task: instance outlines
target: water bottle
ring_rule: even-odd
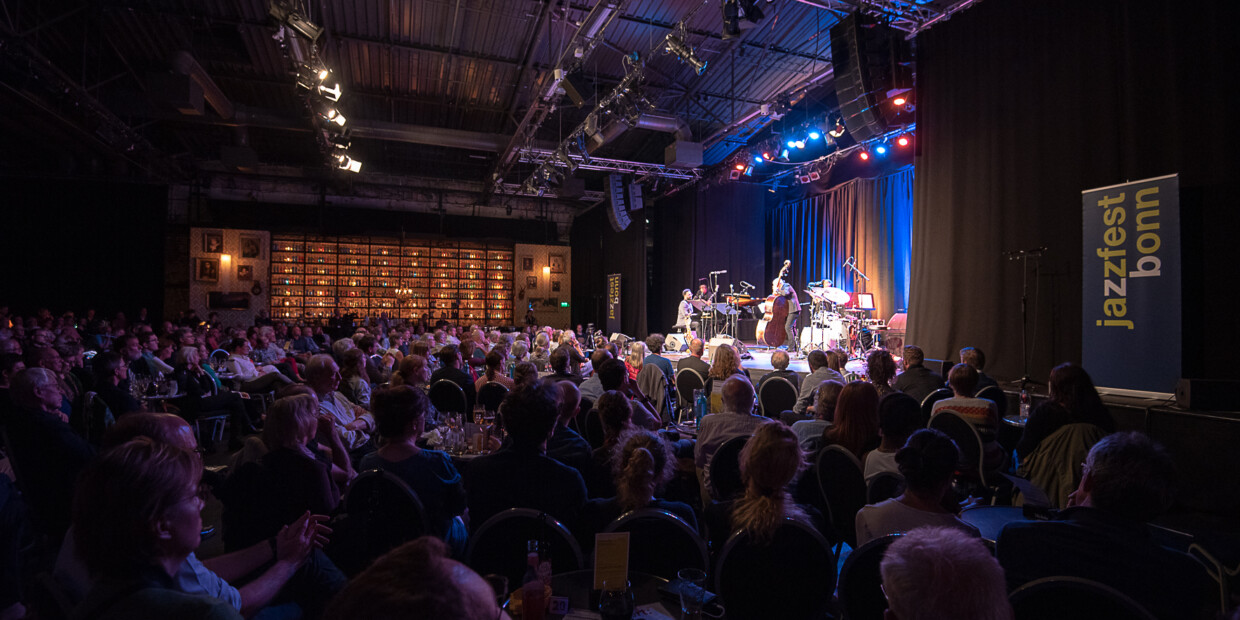
[[[703,417],[709,413],[709,399],[704,390],[694,390],[695,402],[695,422],[700,425]]]
[[[522,581],[522,618],[529,620],[543,620],[545,607],[544,593],[545,595],[544,584],[538,575],[539,557],[536,541],[529,541],[526,546],[534,549],[527,553],[527,568]]]
[[[1030,413],[1031,403],[1030,395],[1026,389],[1022,389],[1020,393],[1020,419],[1023,421],[1027,421]]]

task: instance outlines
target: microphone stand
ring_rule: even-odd
[[[1028,322],[1027,312],[1028,300],[1028,261],[1031,257],[1034,262],[1035,281],[1038,276],[1040,265],[1039,261],[1042,254],[1046,251],[1046,247],[1040,247],[1027,250],[1019,250],[1002,253],[1010,261],[1020,260],[1022,267],[1022,294],[1021,299],[1022,333],[1022,375],[1018,381],[1020,388],[1023,392],[1028,384],[1045,385],[1044,383],[1034,380],[1029,373],[1029,361],[1027,340]]]

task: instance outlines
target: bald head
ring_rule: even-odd
[[[581,399],[579,388],[572,381],[560,381],[557,385],[559,394],[557,401],[558,422],[562,425],[567,425],[570,420],[578,413]]]
[[[690,354],[697,357],[701,357],[704,352],[704,341],[695,337],[689,344],[689,350]]]
[[[731,413],[748,414],[753,410],[755,395],[753,386],[748,380],[734,375],[724,383],[722,390],[722,398],[724,410]]]

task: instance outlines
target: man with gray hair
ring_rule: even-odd
[[[333,420],[335,429],[350,454],[351,461],[356,465],[362,457],[374,449],[370,441],[370,434],[375,430],[375,420],[370,413],[354,404],[338,391],[341,378],[339,367],[333,358],[326,354],[317,354],[309,359],[306,370],[306,385],[312,389],[319,403],[320,413],[329,415]]]
[[[979,539],[954,528],[923,527],[915,529],[895,540],[885,552],[880,567],[883,588],[888,606],[886,617],[901,620],[935,620],[946,618],[957,620],[1010,620],[1014,617],[1005,588],[1003,570]]]
[[[6,428],[12,450],[11,459],[16,478],[34,512],[31,523],[43,525],[43,531],[57,539],[62,537],[70,522],[73,491],[77,476],[94,454],[94,449],[71,429],[66,418],[59,410],[61,395],[56,375],[44,368],[26,368],[14,377],[10,388],[14,406],[6,421]]]
[[[1201,564],[1193,557],[1161,545],[1152,535],[1146,523],[1166,511],[1172,503],[1176,473],[1172,458],[1165,448],[1138,431],[1111,434],[1095,444],[1088,454],[1079,486],[1069,497],[1069,506],[1052,521],[1012,522],[1005,527],[997,540],[996,556],[1006,570],[1009,587],[1014,588],[1039,578],[1063,575],[1079,577],[1103,583],[1135,599],[1158,618],[1212,618],[1209,604],[1214,585]]]

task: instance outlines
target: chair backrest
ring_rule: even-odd
[[[999,418],[1003,418],[1006,414],[1008,404],[1007,395],[1001,388],[996,385],[989,385],[978,390],[974,397],[989,400],[996,403],[997,410]]]
[[[712,456],[709,468],[709,477],[712,494],[717,500],[727,500],[741,494],[744,490],[744,483],[741,478],[739,458],[741,451],[749,439],[748,435],[735,437],[724,442]]]
[[[871,540],[859,548],[852,551],[841,568],[838,586],[838,596],[844,616],[847,620],[882,620],[888,603],[881,584],[880,564],[887,549],[900,535],[894,534]]]
[[[780,419],[780,415],[783,411],[792,409],[799,396],[796,387],[787,379],[783,377],[773,377],[763,382],[758,395],[758,399],[763,416],[775,419]]]
[[[720,595],[727,610],[727,618],[778,618],[785,620],[820,618],[829,604],[836,582],[836,558],[825,538],[811,526],[788,519],[776,531],[769,542],[757,542],[744,530],[733,533],[719,554],[714,574],[716,590]]]
[[[855,515],[866,503],[866,486],[861,465],[855,456],[845,448],[837,445],[830,445],[819,451],[815,460],[815,467],[822,496],[828,507],[831,525],[838,536],[852,547],[856,547]]]
[[[357,574],[375,559],[401,544],[428,533],[443,536],[445,532],[432,532],[422,503],[415,492],[402,480],[389,472],[376,469],[364,472],[354,480],[345,499],[345,504],[349,525],[356,537],[348,546],[347,553],[350,557],[349,566],[340,567],[348,574]]]
[[[686,367],[676,371],[674,380],[678,397],[682,407],[689,407],[693,405],[693,391],[696,389],[705,389],[705,378],[694,369]]]
[[[953,397],[953,392],[948,388],[939,388],[926,396],[921,403],[921,410],[923,425],[930,420],[934,404],[940,400]]]
[[[428,393],[431,402],[440,413],[458,413],[463,414],[467,413],[468,403],[463,389],[455,383],[447,379],[441,379],[430,386]]]
[[[968,478],[980,480],[985,485],[985,469],[983,463],[984,453],[982,441],[975,428],[956,411],[949,409],[942,409],[930,420],[928,427],[942,432],[949,436],[956,444],[960,452],[960,472]]]
[[[1039,620],[1053,617],[1057,620],[1094,620],[1102,618],[1109,620],[1154,620],[1155,616],[1129,596],[1107,585],[1086,579],[1069,576],[1053,576],[1039,579],[1023,585],[1012,592],[1009,598],[1016,620]]]
[[[553,517],[533,509],[512,508],[496,514],[479,527],[470,538],[464,562],[479,574],[498,574],[508,577],[510,584],[520,584],[526,568],[527,541],[539,540],[543,558],[550,561],[555,573],[578,570],[584,567],[584,560],[579,545],[567,528]]]
[[[88,391],[84,394],[81,414],[70,418],[75,432],[93,446],[99,446],[104,433],[115,423],[114,415],[103,400],[99,398],[96,392]]]
[[[903,493],[905,488],[905,480],[900,474],[893,472],[880,472],[871,478],[867,483],[866,504],[873,504],[896,497]]]
[[[850,372],[847,372],[843,374],[844,381],[846,384],[854,381],[865,380],[865,377],[859,374]]]
[[[599,412],[596,408],[592,408],[585,413],[582,424],[583,436],[592,448],[598,448],[603,445],[605,438],[605,430],[603,426]]]
[[[625,513],[606,526],[605,532],[630,532],[629,561],[629,570],[642,572],[671,580],[675,579],[679,570],[685,568],[698,568],[704,571],[709,570],[709,557],[706,542],[693,527],[671,512],[655,508],[645,508]]]
[[[222,366],[223,364],[230,356],[228,352],[222,349],[217,349],[212,351],[207,361],[214,366]]]
[[[485,411],[493,412],[498,411],[500,404],[507,395],[509,391],[505,385],[495,381],[489,381],[483,385],[477,394],[477,398],[484,408]]]

